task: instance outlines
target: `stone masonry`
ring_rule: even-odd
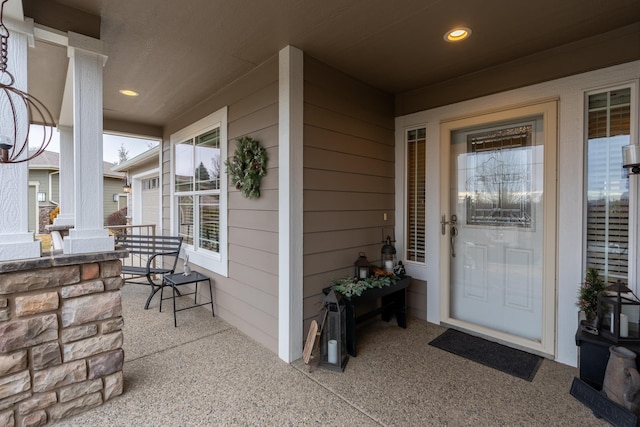
[[[94,408],[123,393],[123,323],[121,301],[121,262],[116,255],[99,256],[83,255],[59,260],[52,257],[48,264],[44,260],[32,263],[10,262],[0,264],[0,427],[8,426],[33,427],[48,424]]]

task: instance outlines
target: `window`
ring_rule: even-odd
[[[518,126],[505,128],[467,135],[467,168],[472,174],[466,182],[466,216],[468,225],[482,225],[532,228],[532,204],[530,198],[532,191],[531,149],[533,125],[520,125]]]
[[[158,188],[159,184],[159,178],[155,177],[157,178],[143,179],[141,185],[142,183],[142,190],[149,190],[153,189]]]
[[[221,173],[222,159],[226,158],[226,108],[205,118],[172,136],[173,218],[174,233],[182,237],[190,262],[203,266],[210,270],[226,275],[226,190],[226,175]],[[149,180],[149,186],[157,185],[157,181]]]
[[[426,143],[426,127],[406,131],[407,161],[407,197],[406,204],[407,222],[406,220],[407,228],[406,232],[407,240],[406,259],[409,261],[425,263],[425,213],[426,159],[425,155]]]
[[[628,171],[622,168],[622,146],[631,144],[631,88],[619,89],[587,95],[587,130],[586,217],[586,268],[597,268],[606,281],[624,280],[628,280],[629,240],[629,186]]]

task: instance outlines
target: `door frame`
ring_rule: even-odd
[[[442,325],[465,331],[478,336],[483,336],[506,345],[554,359],[556,355],[557,277],[557,157],[558,145],[557,141],[558,111],[557,99],[546,99],[538,102],[444,120],[440,122],[440,201],[440,214],[450,218],[450,141],[452,131],[483,125],[492,125],[502,122],[534,117],[542,117],[544,144],[544,205],[543,209],[544,221],[543,243],[542,338],[540,342],[527,339],[451,318],[450,313],[450,264],[448,235],[440,236],[439,248],[440,260],[439,264],[440,274],[440,321]]]

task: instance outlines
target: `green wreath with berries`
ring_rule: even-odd
[[[267,156],[266,149],[259,144],[259,142],[248,136],[237,138],[237,146],[234,153],[234,157],[224,162],[232,182],[236,188],[240,190],[244,197],[249,198],[259,198],[261,178],[267,174]]]

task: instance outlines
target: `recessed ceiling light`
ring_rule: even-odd
[[[124,95],[127,96],[135,97],[139,95],[139,93],[135,91],[127,89],[123,89],[119,90],[119,92]]]
[[[470,28],[464,27],[459,27],[451,30],[446,33],[443,37],[445,41],[450,42],[455,42],[463,40],[469,37],[472,32]]]

